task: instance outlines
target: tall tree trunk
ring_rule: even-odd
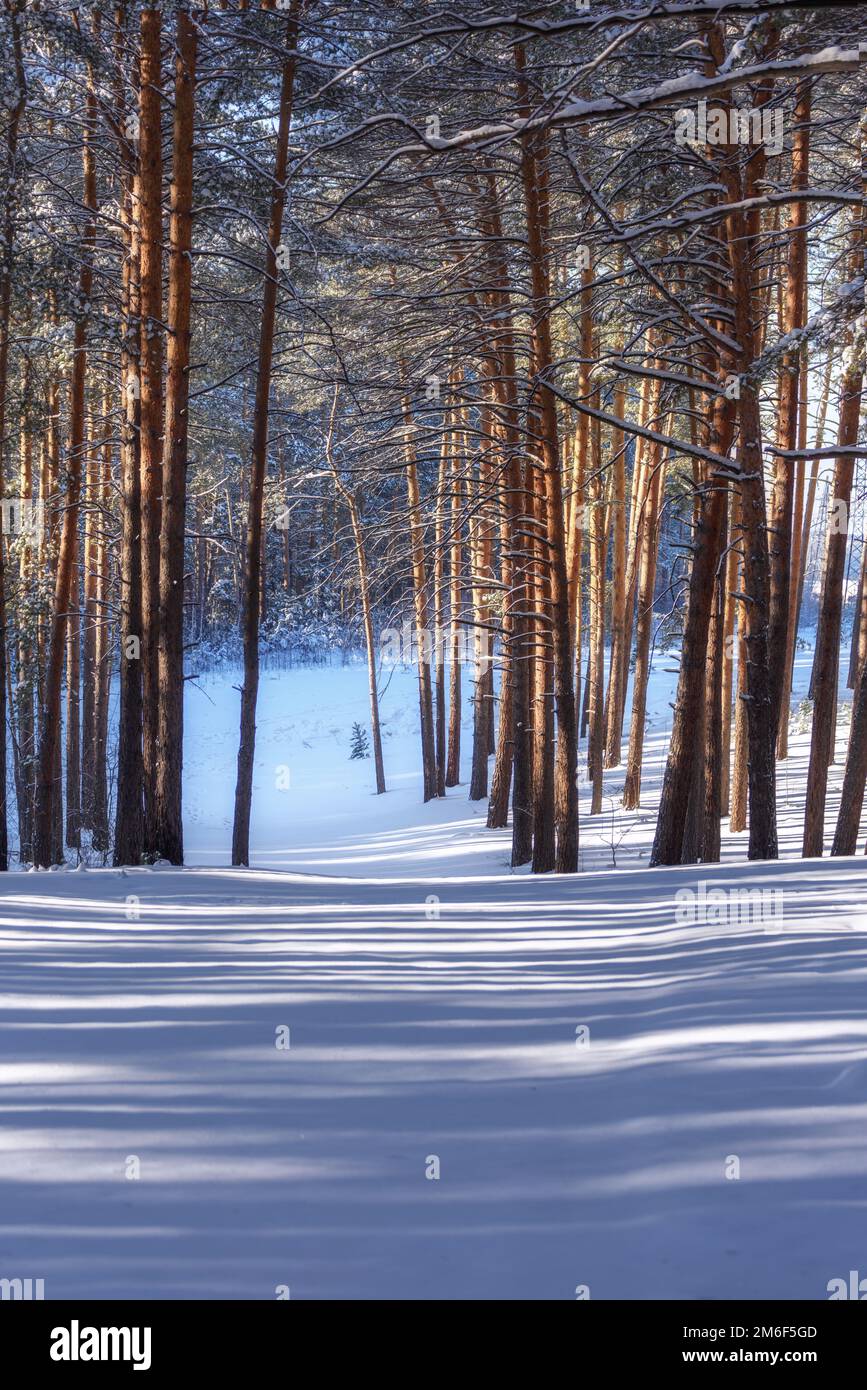
[[[513,585],[513,568],[509,542],[508,512],[503,507],[500,520],[500,579],[504,600],[500,650],[501,672],[499,696],[499,714],[494,766],[487,818],[487,828],[501,828],[507,825],[513,761],[513,692],[512,688],[514,651],[510,596]]]
[[[794,617],[794,629],[796,634],[800,623],[804,587],[808,563],[813,516],[820,464],[820,457],[814,457],[804,510],[800,556]],[[822,447],[830,392],[831,376],[834,358],[829,352],[818,406],[814,445],[817,450]],[[793,676],[794,640],[788,674],[788,684],[791,691]],[[812,671],[811,672],[809,695],[812,699]]]
[[[666,461],[661,456],[660,446],[653,443],[648,464],[649,486],[643,527],[636,621],[636,655],[633,682],[632,713],[623,800],[625,809],[635,809],[639,807],[646,711],[646,700],[648,681],[658,546],[659,515]]]
[[[796,466],[794,458],[780,454],[776,456],[774,484],[771,495],[769,522],[770,602],[768,637],[771,713],[775,739],[782,712],[788,724],[788,710],[782,711],[788,645],[793,563],[797,558],[792,543]],[[807,258],[806,233],[806,205],[802,200],[790,203],[783,330],[785,334],[794,334],[803,324],[804,316]],[[794,350],[783,357],[780,368],[780,386],[778,447],[790,453],[796,449],[798,436],[798,403],[800,376],[800,353]],[[811,97],[810,83],[801,84],[795,109],[792,160],[792,189],[801,191],[808,186]],[[803,460],[798,460],[798,476],[803,479]]]
[[[621,686],[625,680],[628,661],[624,652],[627,594],[626,576],[627,554],[626,479],[626,453],[625,434],[623,430],[613,430],[611,440],[613,478],[612,487],[613,561],[611,589],[611,656],[604,714],[605,730],[605,747],[604,764],[607,769],[617,767],[620,762],[620,729],[615,715],[621,703]],[[615,388],[613,407],[613,413],[620,418],[624,417],[626,397],[625,381],[619,379]]]
[[[36,752],[35,745],[36,724],[34,713],[34,696],[38,684],[36,658],[27,604],[28,595],[33,592],[32,547],[24,541],[20,548],[18,581],[19,609],[25,624],[19,635],[17,654],[16,706],[17,710],[17,738],[15,744],[18,762],[18,773],[16,784],[18,790],[20,854],[22,862],[31,859],[34,780]],[[31,504],[33,499],[32,442],[30,414],[32,371],[29,357],[25,357],[21,377],[22,394],[18,492],[22,507],[22,523],[24,523],[23,506]]]
[[[194,110],[198,35],[195,21],[188,11],[178,8],[177,17],[169,269],[168,337],[159,576],[157,763],[154,813],[155,853],[173,864],[183,864],[182,780],[184,697],[184,602],[186,486],[188,442]]]
[[[549,379],[553,368],[550,322],[550,304],[547,262],[549,240],[546,136],[544,132],[521,137],[521,174],[524,198],[533,305],[534,389],[539,398],[541,460],[544,471],[547,519],[546,540],[551,592],[551,620],[554,662],[554,691],[557,719],[555,767],[554,811],[557,837],[556,868],[559,873],[576,872],[578,855],[577,731],[573,665],[573,631],[570,616],[556,402]],[[519,76],[521,115],[529,115],[530,103],[526,82]],[[519,74],[525,61],[522,47],[515,48]]]
[[[17,90],[16,100],[9,102],[5,136],[5,204],[3,216],[3,235],[0,244],[0,442],[5,438],[6,403],[8,372],[12,276],[19,175],[17,157],[20,125],[25,106],[26,84],[21,43],[19,12],[11,6],[8,11],[12,44],[11,56]],[[4,544],[0,536],[0,871],[8,871],[7,772],[7,643],[4,560]],[[3,470],[0,466],[0,502],[3,496]]]
[[[723,632],[722,700],[721,711],[722,728],[721,737],[721,764],[720,813],[724,816],[729,815],[730,808],[731,764],[733,716],[732,701],[734,674],[735,628],[737,605],[735,594],[738,573],[739,555],[735,538],[739,514],[738,510],[739,496],[737,489],[731,489],[729,511],[730,523],[727,529],[728,551],[726,557],[724,581],[725,610]]]
[[[44,686],[34,817],[34,864],[45,868],[57,860],[58,839],[56,831],[56,791],[54,783],[60,761],[61,690],[68,615],[72,604],[76,559],[82,465],[85,448],[85,386],[87,362],[87,336],[93,276],[93,259],[95,242],[96,178],[94,154],[97,108],[93,72],[89,68],[83,144],[83,201],[85,220],[81,241],[79,277],[79,311],[75,319],[70,394],[66,498],[51,614]]]
[[[96,532],[99,522],[97,509],[101,495],[102,463],[95,416],[92,414],[90,447],[85,463],[84,502],[84,543],[83,548],[81,650],[81,726],[84,735],[81,742],[81,772],[80,827],[91,831],[93,822],[94,771],[95,740],[89,733],[94,730],[97,673],[96,664],[96,635],[98,619],[96,604]]]
[[[143,692],[144,851],[151,860],[158,857],[156,797],[158,761],[159,678],[158,674],[160,538],[162,499],[163,409],[162,184],[162,131],[161,10],[145,6],[140,19],[139,207],[140,211],[141,401],[140,426],[142,614],[141,653]]]
[[[403,396],[404,445],[416,641],[419,696],[420,728],[424,802],[437,796],[436,759],[432,694],[428,581],[425,560],[424,519],[421,501],[414,436],[415,426],[408,394]],[[406,376],[402,366],[401,374]]]
[[[797,463],[793,523],[792,556],[790,579],[789,612],[785,664],[777,742],[777,758],[784,761],[788,755],[788,736],[794,660],[799,622],[805,551],[809,535],[809,524],[805,533],[806,508],[808,504],[811,520],[819,460],[814,460],[810,484],[805,500],[805,458],[800,458]],[[797,442],[799,450],[807,449],[807,415],[809,396],[808,346],[803,344],[800,356]],[[807,312],[807,288],[805,284],[804,318]]]
[[[232,865],[249,865],[249,840],[256,727],[256,712],[259,678],[259,614],[261,550],[265,473],[267,460],[269,404],[277,298],[277,250],[280,242],[287,189],[288,145],[296,67],[296,45],[302,0],[292,0],[287,24],[285,60],[282,75],[275,162],[266,255],[251,448],[251,469],[242,613],[244,666],[233,827]]]
[[[462,545],[462,489],[460,448],[455,447],[452,460],[451,475],[450,614],[450,652],[448,746],[445,784],[446,788],[458,785],[460,778],[461,709],[462,591],[463,550]],[[456,433],[455,437],[456,447],[463,436]]]
[[[125,239],[125,253],[122,268],[122,289],[124,328],[121,350],[121,416],[122,434],[120,450],[121,538],[118,572],[120,621],[119,667],[120,693],[118,724],[117,781],[113,861],[116,866],[140,863],[144,847],[142,722],[143,687],[141,653],[142,617],[140,412],[141,361],[139,183],[134,152],[129,143],[123,139],[120,152],[123,165],[122,225]],[[117,7],[115,23],[118,111],[123,112],[122,64],[125,35],[123,8]]]
[[[112,439],[111,394],[106,386],[103,402],[104,422],[101,489],[97,497],[96,530],[94,561],[96,572],[96,589],[95,594],[96,624],[94,654],[95,674],[94,699],[94,734],[92,812],[92,848],[104,854],[109,848],[108,821],[107,754],[111,653],[109,612],[110,584],[106,522],[111,503],[112,487]]]
[[[484,411],[483,416],[487,425],[482,431],[484,441],[479,461],[475,523],[470,525],[470,551],[472,567],[473,633],[475,660],[474,731],[469,800],[483,800],[488,794],[488,760],[493,707],[493,670],[490,629],[491,616],[487,596],[491,573],[491,551],[490,524],[487,514],[490,467],[486,459],[487,438],[491,430],[490,411]]]
[[[593,473],[590,483],[590,668],[588,680],[588,773],[591,783],[591,814],[600,814],[602,809],[605,727],[604,722],[605,577],[607,544],[606,511],[598,420],[592,421],[593,452]],[[598,391],[593,391],[592,402],[596,409],[599,404]]]
[[[72,550],[70,587],[66,631],[66,846],[77,851],[81,849],[81,764],[80,681],[81,675],[80,652],[80,599],[81,581],[79,561],[78,527],[72,531],[70,542]],[[87,459],[92,449],[92,441],[83,468],[88,468]]]
[[[434,596],[434,636],[435,736],[437,796],[444,797],[446,793],[446,725],[445,644],[444,616],[445,602],[446,501],[449,478],[449,418],[447,412],[443,420],[435,506],[435,554],[433,584]]]
[[[623,630],[620,639],[615,635],[611,658],[611,691],[607,720],[607,745],[610,757],[616,757],[617,762],[611,765],[619,765],[628,685],[628,677],[635,613],[635,596],[641,548],[641,538],[648,477],[646,465],[647,450],[652,442],[638,435],[634,443],[629,522],[627,538],[626,569]],[[660,379],[644,376],[642,383],[639,411],[639,425],[654,427],[657,423],[662,383]],[[656,335],[652,328],[647,335],[647,351],[651,357]],[[614,691],[617,695],[618,707],[614,703]]]
[[[553,664],[551,625],[551,578],[544,545],[547,526],[547,500],[545,495],[538,441],[541,428],[538,411],[532,407],[528,412],[527,492],[531,509],[530,531],[534,539],[534,635],[531,708],[532,734],[533,873],[552,872],[556,863],[556,832],[554,818],[554,771]]]
[[[703,720],[704,746],[703,778],[699,778],[703,799],[701,814],[701,832],[698,845],[698,859],[705,863],[718,862],[720,858],[723,779],[723,708],[724,670],[726,664],[724,638],[726,611],[726,558],[723,552],[720,558],[714,595],[708,642],[708,673]],[[726,543],[725,515],[722,525],[722,551]]]

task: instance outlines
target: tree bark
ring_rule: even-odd
[[[646,712],[646,705],[658,546],[659,515],[666,461],[661,456],[660,446],[653,443],[648,464],[649,484],[643,524],[636,624],[636,654],[633,681],[632,713],[623,797],[623,804],[626,809],[637,809],[640,804],[640,792]]]
[[[60,757],[61,697],[64,650],[66,642],[67,620],[72,601],[77,542],[82,465],[85,448],[85,386],[87,363],[87,336],[92,288],[95,238],[96,180],[94,153],[97,108],[93,72],[89,68],[82,155],[85,220],[81,241],[79,280],[79,310],[75,319],[70,393],[66,499],[50,621],[36,786],[33,854],[36,867],[44,868],[58,861],[55,778],[58,774]]]
[[[458,785],[460,780],[461,715],[462,587],[463,550],[462,543],[462,488],[460,450],[457,446],[452,457],[451,474],[450,614],[450,651],[448,745],[445,784],[446,788]],[[457,432],[455,438],[456,445],[461,437]]]
[[[267,458],[269,406],[277,300],[277,249],[280,243],[285,205],[289,138],[296,67],[296,45],[302,0],[293,0],[287,23],[286,45],[287,56],[283,66],[265,270],[254,407],[249,500],[242,607],[244,676],[241,698],[240,732],[235,795],[232,854],[232,865],[249,865],[249,838],[256,728],[256,710],[259,680],[259,612],[261,552],[265,474]]]
[[[181,7],[177,12],[169,269],[168,336],[159,575],[157,760],[154,812],[154,852],[176,866],[183,863],[182,781],[184,705],[184,594],[190,352],[191,277],[194,111],[198,36],[195,19]]]
[[[119,570],[120,646],[119,656],[120,694],[118,724],[117,781],[113,859],[115,866],[139,864],[144,849],[142,720],[143,690],[141,653],[142,617],[140,406],[141,359],[139,181],[134,150],[128,141],[122,140],[120,152],[123,164],[121,218],[126,246],[122,269],[122,307],[124,327],[121,349],[121,411],[122,435],[120,451],[121,527]],[[122,57],[125,39],[123,10],[116,10],[116,57],[119,114],[123,111]]]
[[[149,859],[158,857],[156,794],[158,763],[159,677],[158,673],[160,536],[162,501],[163,408],[162,186],[162,129],[161,10],[147,6],[141,11],[140,32],[139,193],[140,225],[141,399],[140,422],[142,615],[141,652],[143,691],[143,729],[144,851]]]
[[[402,407],[403,415],[405,464],[409,522],[409,530],[417,656],[421,747],[424,803],[437,796],[436,758],[432,692],[428,582],[425,563],[424,520],[421,502],[414,437],[414,422],[409,397],[404,394]],[[402,366],[401,374],[406,376]]]
[[[796,560],[792,537],[795,504],[796,470],[803,486],[803,460],[797,461],[777,454],[775,461],[775,475],[770,504],[769,527],[770,601],[768,639],[771,711],[775,740],[782,713],[788,724],[788,710],[782,711],[786,668],[793,565]],[[792,334],[803,325],[807,261],[806,230],[806,205],[802,200],[790,203],[783,327],[784,334]],[[797,447],[800,370],[800,352],[794,351],[784,355],[780,367],[780,387],[778,447],[791,452]],[[803,190],[808,186],[811,97],[810,83],[801,84],[795,108],[791,182],[793,190]]]
[[[534,388],[539,400],[541,457],[545,480],[548,560],[551,590],[551,612],[554,664],[554,690],[557,719],[554,810],[557,837],[556,870],[563,874],[577,871],[578,845],[577,730],[573,668],[573,644],[570,617],[556,403],[549,379],[553,366],[550,325],[550,303],[547,263],[549,233],[545,132],[521,137],[521,174],[524,197],[533,304]],[[524,80],[519,77],[521,114],[530,112],[529,94]],[[523,48],[515,48],[519,74],[523,67]]]

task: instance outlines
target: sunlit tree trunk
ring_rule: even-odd
[[[185,542],[189,399],[194,109],[198,36],[195,19],[181,7],[177,12],[170,233],[167,366],[159,573],[157,760],[154,814],[155,853],[173,864],[183,864],[182,780],[184,709],[184,646]]]
[[[50,622],[36,786],[33,853],[36,867],[47,867],[57,861],[56,806],[54,781],[59,767],[62,674],[68,615],[73,601],[82,465],[85,448],[85,385],[87,365],[87,334],[93,278],[93,260],[95,239],[96,179],[94,148],[97,109],[93,73],[89,71],[82,156],[85,221],[81,241],[79,268],[79,311],[75,318],[70,392],[66,495]]]
[[[623,802],[625,809],[636,809],[640,804],[640,794],[646,712],[646,703],[653,618],[653,607],[657,562],[660,504],[664,479],[665,461],[661,456],[660,446],[654,443],[651,447],[648,463],[649,482],[643,527],[637,603],[635,668],[633,678],[632,711]]]
[[[458,785],[460,777],[461,713],[462,594],[463,590],[462,501],[461,453],[460,442],[464,436],[456,431],[451,468],[451,541],[449,549],[450,569],[450,648],[448,741],[445,783],[446,788]]]
[[[141,11],[139,145],[141,393],[140,424],[142,593],[141,646],[143,706],[144,851],[150,859],[158,856],[156,805],[159,699],[158,664],[159,620],[159,554],[162,501],[163,406],[162,179],[162,126],[161,10],[147,6]]]
[[[121,530],[118,572],[120,633],[119,654],[120,693],[118,723],[117,779],[113,858],[115,865],[139,864],[143,851],[143,793],[141,624],[142,620],[140,417],[141,344],[140,321],[140,244],[138,179],[134,149],[124,138],[120,151],[123,167],[121,217],[125,246],[122,268],[122,306],[124,331],[121,346],[121,419],[120,470]],[[121,71],[125,34],[121,8],[116,13],[116,63],[118,71],[118,111],[123,112],[123,83]]]
[[[793,519],[796,514],[796,477],[803,489],[804,462],[778,453],[775,462],[775,474],[769,509],[770,604],[768,646],[771,686],[770,697],[775,736],[781,721],[788,725],[788,708],[782,709],[784,692],[788,703],[786,672],[793,573],[797,573],[797,541],[793,542]],[[806,234],[806,205],[802,200],[790,203],[783,325],[784,334],[794,334],[804,321],[807,257]],[[796,449],[798,441],[798,404],[800,377],[800,353],[796,351],[784,355],[780,368],[780,386],[778,447],[790,454]],[[801,87],[795,108],[792,159],[792,189],[801,191],[808,186],[811,95],[809,83]]]
[[[547,266],[548,222],[548,199],[545,134],[521,137],[521,166],[534,313],[534,387],[539,399],[541,460],[544,471],[547,526],[546,537],[551,594],[550,608],[554,662],[554,690],[557,719],[554,808],[557,837],[556,868],[558,872],[576,872],[578,851],[577,729],[573,665],[573,631],[571,627],[566,558],[556,401],[548,381],[553,361],[551,345],[549,288]],[[529,95],[522,79],[520,89],[522,113],[529,112]],[[519,72],[523,65],[523,49],[515,49]]]

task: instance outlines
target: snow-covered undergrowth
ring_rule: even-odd
[[[797,860],[807,743],[798,735],[780,782],[782,862],[749,866],[744,837],[725,834],[722,866],[647,869],[675,663],[660,656],[651,692],[645,806],[628,818],[616,806],[623,773],[609,776],[614,820],[630,822],[611,870],[610,832],[582,817],[582,874],[538,879],[507,871],[508,836],[484,829],[484,805],[469,805],[463,785],[442,802],[420,805],[413,675],[396,672],[385,698],[387,796],[371,795],[372,765],[348,759],[351,723],[366,720],[363,668],[276,673],[263,681],[250,871],[227,869],[238,701],[229,676],[188,690],[186,796],[189,869],[9,874],[0,901],[0,1082],[2,1086],[0,1277],[45,1278],[46,1297],[272,1298],[288,1286],[293,1298],[573,1298],[581,1285],[595,1298],[818,1298],[851,1268],[866,1272],[864,1138],[867,1127],[867,860]],[[841,767],[833,768],[828,824],[832,827]]]

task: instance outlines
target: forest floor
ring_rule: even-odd
[[[362,667],[267,673],[262,685],[251,870],[228,870],[238,697],[230,674],[189,685],[187,711],[187,870],[79,870],[9,875],[0,902],[0,1277],[45,1278],[46,1298],[274,1298],[287,1285],[293,1298],[574,1298],[580,1285],[594,1298],[825,1298],[828,1281],[866,1268],[864,1135],[867,1130],[867,860],[797,860],[808,736],[797,734],[780,778],[781,863],[747,864],[745,836],[725,833],[722,865],[647,870],[675,662],[660,655],[651,691],[644,808],[626,817],[616,805],[623,771],[608,776],[602,828],[582,816],[582,874],[538,879],[508,870],[508,835],[484,829],[485,806],[467,803],[465,785],[426,807],[420,804],[413,674],[397,670],[385,695],[387,796],[371,795],[372,763],[348,760],[351,723],[367,723]],[[842,721],[827,815],[832,830],[846,741]],[[610,844],[629,823],[612,870]]]

